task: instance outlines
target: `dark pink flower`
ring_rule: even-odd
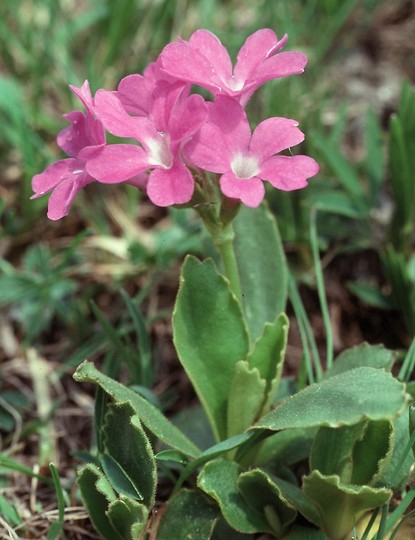
[[[187,203],[192,197],[194,186],[192,175],[182,160],[181,151],[183,145],[190,140],[204,122],[206,115],[206,104],[201,96],[189,94],[182,82],[171,83],[165,80],[159,80],[145,100],[146,104],[141,111],[148,114],[141,117],[138,103],[134,101],[133,87],[147,88],[144,80],[131,75],[118,90],[117,94],[100,89],[95,96],[95,111],[107,130],[115,136],[137,140],[141,146],[133,144],[119,144],[109,145],[99,148],[90,148],[81,152],[81,157],[88,162],[86,168],[89,174],[104,183],[113,183],[124,182],[148,169],[152,169],[148,176],[147,193],[151,201],[158,206],[164,206]],[[135,112],[137,116],[130,116],[126,111]],[[120,92],[124,94],[120,100]]]
[[[78,156],[82,150],[87,147],[105,146],[105,133],[102,123],[94,117],[93,102],[88,82],[86,80],[80,89],[71,85],[71,89],[84,105],[86,112],[74,111],[64,116],[69,120],[71,125],[60,132],[57,138],[57,144],[71,157],[52,164],[41,173],[34,176],[32,180],[32,188],[35,193],[32,198],[38,198],[51,191],[53,191],[48,203],[48,217],[52,220],[57,220],[68,214],[71,205],[78,192],[85,186],[95,180],[85,171],[85,161]]]
[[[303,155],[291,156],[277,156],[276,154],[298,144],[304,140],[304,135],[298,128],[298,122],[289,119],[274,117],[261,122],[252,133],[243,107],[235,100],[227,96],[218,95],[213,103],[208,104],[208,115],[207,120],[192,140],[185,146],[185,154],[191,162],[202,169],[221,174],[220,187],[225,196],[239,200],[247,206],[256,207],[261,203],[265,193],[263,181],[268,181],[273,187],[286,191],[302,188],[307,185],[307,179],[317,174],[319,166],[312,158]]]
[[[177,43],[168,44],[163,50],[159,58],[158,63],[166,73],[178,79],[199,85],[209,90],[214,94],[224,94],[235,98],[244,106],[257,88],[267,81],[274,79],[302,73],[307,61],[306,56],[297,52],[286,52],[278,53],[283,47],[288,39],[286,34],[280,41],[271,29],[262,29],[249,36],[239,52],[234,70],[227,51],[218,38],[210,32],[202,29],[193,33],[188,41],[181,40]]]

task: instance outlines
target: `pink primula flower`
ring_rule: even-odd
[[[234,70],[227,51],[218,38],[209,31],[201,29],[193,33],[188,41],[181,40],[177,43],[168,44],[163,50],[158,59],[158,65],[168,74],[178,79],[199,85],[209,90],[214,94],[224,94],[235,98],[244,106],[257,88],[267,81],[303,72],[307,61],[305,54],[294,52],[284,52],[278,53],[284,46],[287,40],[287,34],[280,41],[271,29],[261,29],[249,36],[239,52]]]
[[[256,207],[261,203],[265,193],[263,181],[268,181],[273,187],[286,191],[302,188],[307,185],[307,179],[317,174],[319,166],[312,158],[303,155],[289,156],[275,156],[280,152],[298,144],[304,140],[304,134],[299,130],[297,121],[284,118],[274,117],[261,122],[252,133],[244,110],[240,104],[231,97],[218,95],[213,103],[208,104],[208,119],[185,149],[185,154],[191,162],[202,169],[221,174],[220,187],[225,196],[239,200],[247,206]]]
[[[52,220],[57,220],[68,214],[71,205],[78,192],[85,186],[95,180],[85,171],[85,161],[78,156],[83,148],[91,146],[101,146],[105,144],[105,133],[102,123],[94,118],[93,107],[93,102],[88,82],[86,80],[81,88],[70,86],[73,92],[82,102],[86,110],[86,114],[80,111],[74,111],[64,116],[70,121],[71,125],[60,132],[57,138],[57,142],[60,148],[68,154],[70,158],[61,160],[49,166],[41,173],[34,176],[32,180],[32,187],[35,193],[31,198],[37,198],[48,192],[53,191],[48,203],[48,217]]]
[[[133,96],[132,88],[139,86],[146,92],[146,83],[141,77],[131,76],[118,90],[117,94],[100,89],[95,96],[95,111],[107,130],[115,136],[137,140],[142,145],[128,144],[115,144],[95,149],[89,148],[80,153],[87,162],[87,172],[103,183],[117,183],[127,181],[132,177],[148,169],[153,169],[148,175],[147,195],[155,205],[164,206],[188,203],[193,195],[194,185],[193,177],[181,157],[182,146],[191,138],[204,122],[206,115],[206,103],[200,95],[189,95],[185,85],[180,82],[172,84],[164,80],[157,82],[150,97],[146,94],[146,103],[141,111]],[[145,113],[148,108],[148,116],[138,116],[140,112]],[[137,116],[130,116],[127,111],[134,112]],[[123,97],[118,95],[124,91]]]

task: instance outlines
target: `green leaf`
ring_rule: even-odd
[[[296,485],[281,478],[273,476],[273,480],[280,490],[286,500],[308,520],[319,527],[320,521],[316,507],[312,501],[306,497],[302,490]]]
[[[324,476],[318,471],[314,471],[303,478],[303,489],[305,494],[316,506],[320,519],[321,527],[331,540],[343,540],[347,534],[351,534],[353,528],[357,521],[369,510],[385,504],[390,498],[393,492],[384,488],[374,488],[366,486],[345,485],[341,483],[339,477],[334,475]]]
[[[307,198],[307,202],[314,208],[323,212],[330,213],[355,219],[361,219],[365,217],[366,212],[356,205],[348,193],[342,191],[331,189],[324,187],[315,187]]]
[[[202,263],[192,256],[188,256],[183,266],[180,281],[180,286],[173,315],[173,329],[174,341],[179,358],[196,391],[209,419],[217,441],[226,438],[227,422],[227,403],[236,363],[247,356],[248,348],[248,337],[240,307],[237,300],[230,291],[228,282],[218,273],[211,259]]]
[[[189,456],[195,457],[200,454],[200,450],[182,433],[172,424],[167,420],[159,410],[131,389],[129,389],[98,371],[92,363],[85,361],[79,366],[74,375],[74,379],[78,382],[90,382],[98,385],[117,402],[129,402],[141,421],[149,431],[153,433],[167,445],[180,451]]]
[[[296,525],[289,531],[288,535],[284,536],[284,540],[328,540],[328,537],[324,533],[313,528],[305,527]]]
[[[124,540],[113,527],[106,514],[107,509],[111,503],[117,500],[117,497],[109,482],[99,468],[92,464],[88,464],[79,470],[78,475],[78,484],[80,488],[82,498],[91,520],[95,528],[105,540]]]
[[[365,166],[369,181],[369,188],[371,201],[374,206],[378,201],[381,187],[384,177],[385,154],[382,142],[382,132],[377,114],[372,109],[368,109],[366,116],[365,138],[367,153],[365,161]]]
[[[142,427],[138,416],[135,412],[130,402],[120,402],[110,404],[103,428],[103,442],[106,452],[103,456],[102,464],[107,476],[111,480],[107,470],[109,466],[116,473],[115,461],[125,474],[118,477],[122,480],[129,480],[132,484],[134,491],[130,489],[129,482],[125,481],[124,491],[120,491],[115,484],[113,484],[117,491],[133,498],[138,499],[148,506],[154,504],[156,485],[156,465],[151,445]]]
[[[271,429],[276,431],[289,428],[302,428],[320,426],[337,427],[343,425],[352,425],[366,419],[376,420],[387,419],[392,419],[404,411],[408,398],[404,385],[382,370],[366,367],[353,369],[327,379],[319,383],[313,384],[291,397],[259,421],[253,428]]]
[[[273,215],[264,204],[254,209],[242,206],[234,222],[235,239],[234,243],[240,277],[244,311],[249,331],[251,342],[255,341],[260,335],[266,322],[273,322],[278,315],[285,310],[288,292],[288,282],[287,265],[276,221]]]
[[[155,455],[156,460],[159,461],[169,461],[186,465],[190,462],[189,461],[186,456],[185,456],[181,453],[171,449],[166,449],[168,450],[163,450],[159,452]]]
[[[251,368],[256,368],[260,371],[261,376],[266,382],[266,393],[260,415],[266,414],[274,401],[280,383],[283,365],[285,357],[288,337],[289,320],[285,314],[281,313],[273,323],[265,323],[262,334],[256,341],[248,356],[248,362]]]
[[[349,163],[336,146],[328,140],[318,136],[313,142],[331,170],[336,178],[349,196],[355,207],[357,212],[361,211],[362,218],[370,209],[367,202],[367,198],[363,189],[361,181],[353,165]]]
[[[183,470],[175,488],[177,490],[190,475],[204,464],[214,458],[225,454],[247,443],[254,441],[258,438],[258,434],[254,432],[247,432],[232,437],[223,441],[222,441],[207,449],[194,460],[189,463]]]
[[[240,492],[238,486],[238,479],[243,470],[236,462],[223,459],[219,459],[208,462],[199,473],[197,483],[199,488],[212,497],[218,504],[224,517],[230,526],[240,532],[246,533],[263,532],[272,532],[272,528],[265,519],[263,515],[249,506]]]
[[[208,498],[199,491],[183,489],[174,497],[169,502],[166,509],[163,514],[157,533],[157,540],[171,540],[175,539],[192,540],[210,540],[216,523],[220,515],[219,510]]]
[[[370,421],[366,423],[365,429],[362,438],[358,440],[353,450],[353,470],[351,480],[351,484],[365,485],[377,485],[379,480],[390,461],[393,452],[395,435],[392,421],[386,420],[382,421]]]
[[[241,493],[247,503],[258,513],[263,513],[266,519],[272,528],[278,539],[291,523],[295,520],[297,513],[292,506],[283,495],[281,490],[278,486],[266,472],[259,469],[254,469],[241,474],[238,481],[238,486]]]
[[[411,469],[414,463],[413,457],[407,446],[410,440],[409,415],[409,406],[401,415],[393,420],[395,436],[393,451],[391,459],[381,477],[379,483],[380,484],[395,490],[404,488],[409,478]]]
[[[310,457],[311,468],[317,470],[324,475],[337,475],[342,483],[362,485],[367,484],[375,484],[389,461],[393,447],[393,429],[392,422],[381,420],[375,422],[371,421],[338,428],[321,427],[317,433],[313,445]]]
[[[347,289],[360,299],[370,306],[379,309],[383,309],[387,310],[391,309],[395,309],[398,307],[391,297],[384,294],[378,287],[367,283],[353,282],[347,282]]]
[[[58,504],[58,521],[53,523],[52,523],[47,535],[46,540],[53,540],[57,538],[61,538],[63,533],[64,520],[65,500],[65,496],[63,491],[59,474],[54,464],[50,462],[49,466],[54,483]]]
[[[143,497],[139,490],[129,476],[124,470],[120,464],[107,453],[100,454],[100,464],[102,467],[105,474],[111,485],[119,494],[124,495],[130,498],[142,501]]]
[[[268,412],[275,399],[281,377],[287,342],[289,321],[285,314],[281,313],[273,323],[265,323],[262,333],[255,342],[248,356],[248,361],[241,361],[236,364],[234,377],[229,394],[228,411],[228,436],[243,432],[259,418]]]
[[[330,377],[358,367],[370,367],[390,371],[393,365],[396,355],[393,351],[387,349],[382,345],[371,345],[367,343],[363,343],[343,351],[336,359],[331,369],[326,372],[326,377]]]
[[[121,498],[111,503],[110,504],[106,513],[107,517],[113,526],[124,540],[134,540],[138,539],[145,528],[148,516],[148,509],[143,505],[134,500],[121,496]]]
[[[191,440],[200,448],[204,450],[215,444],[215,439],[211,429],[209,421],[203,408],[199,405],[195,405],[182,410],[171,419],[174,424]]]
[[[266,381],[260,377],[259,369],[251,369],[246,361],[242,360],[235,365],[235,375],[229,390],[228,413],[228,422],[227,433],[229,437],[242,433],[248,428],[260,417],[260,413],[265,397]]]
[[[316,432],[315,428],[304,429],[300,428],[298,429],[291,429],[277,432],[263,441],[255,458],[255,465],[260,466],[264,466],[271,462],[282,463],[288,465],[292,465],[304,460],[308,457]]]

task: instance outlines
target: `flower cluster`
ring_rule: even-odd
[[[280,52],[287,39],[285,35],[280,41],[271,29],[262,29],[251,35],[240,49],[234,69],[227,51],[216,36],[205,30],[195,31],[188,41],[181,40],[166,46],[156,61],[147,67],[143,75],[135,74],[128,76],[121,81],[116,91],[98,90],[93,98],[87,80],[81,88],[70,87],[85,107],[85,112],[74,111],[65,116],[71,124],[58,135],[57,143],[70,157],[53,164],[33,178],[34,199],[52,190],[47,215],[53,221],[67,215],[74,198],[81,188],[93,181],[104,183],[128,183],[146,191],[150,201],[159,206],[190,203],[195,183],[205,171],[218,174],[220,189],[224,196],[254,207],[260,204],[265,194],[264,181],[281,190],[291,190],[305,187],[308,179],[318,173],[318,165],[312,158],[303,155],[289,156],[276,154],[300,143],[305,138],[296,121],[278,117],[272,117],[260,123],[252,133],[244,108],[255,90],[267,81],[303,72],[307,58],[299,52]],[[208,102],[200,95],[191,93],[192,83],[212,92],[213,100]],[[128,141],[106,145],[105,131]]]

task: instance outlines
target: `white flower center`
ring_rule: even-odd
[[[233,157],[231,164],[231,168],[233,172],[238,178],[243,179],[248,179],[253,177],[257,175],[260,169],[258,161],[255,157],[238,153]]]
[[[173,157],[170,151],[169,142],[165,135],[160,133],[160,138],[156,139],[152,138],[147,139],[145,143],[148,149],[148,154],[149,160],[153,166],[160,166],[166,169],[168,169],[172,166],[173,162]]]
[[[245,83],[245,81],[240,79],[235,78],[235,77],[233,74],[230,79],[227,80],[227,86],[232,90],[236,92],[242,89]]]

